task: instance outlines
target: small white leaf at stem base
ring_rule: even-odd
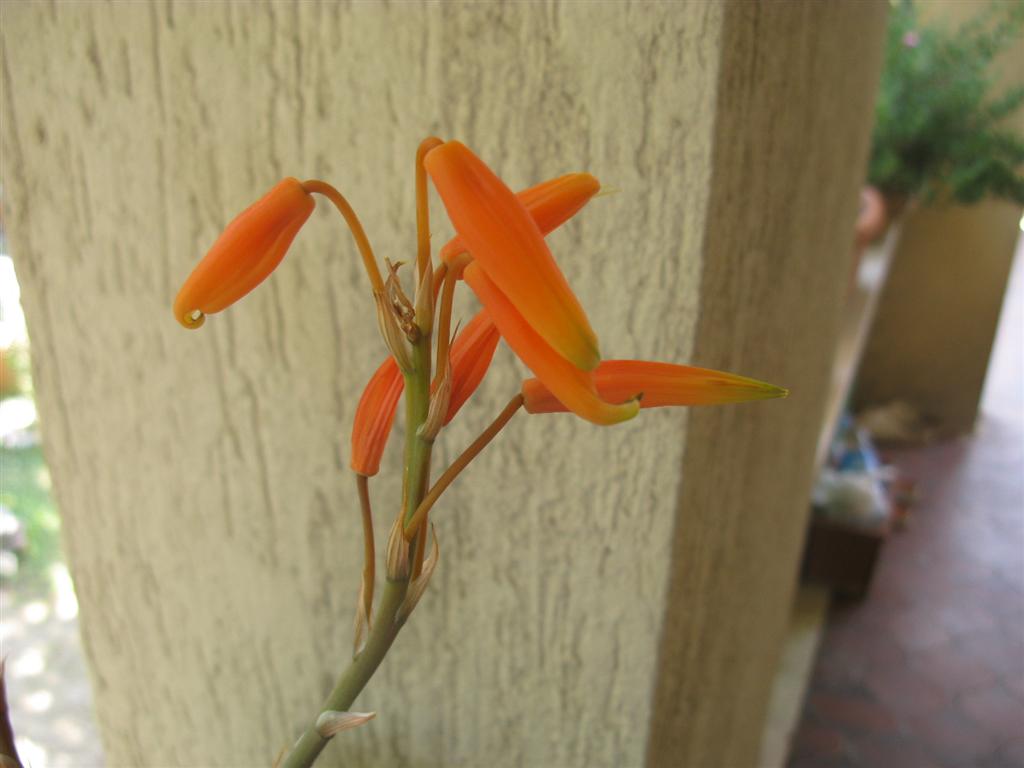
[[[367,722],[376,716],[376,712],[361,713],[357,712],[343,712],[328,710],[321,713],[316,722],[316,731],[323,739],[330,739],[339,732],[355,728]]]

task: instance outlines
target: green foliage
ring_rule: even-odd
[[[60,521],[50,493],[50,480],[40,446],[21,448],[0,448],[0,502],[9,508],[25,525],[27,547],[19,556],[18,585],[32,589],[42,588],[48,584],[50,567],[61,560],[59,535]]]
[[[1008,128],[1005,119],[1024,105],[1024,87],[1014,88],[993,98],[992,61],[1019,37],[1024,29],[1024,0],[993,4],[976,18],[954,30],[920,24],[912,0],[902,0],[892,7],[887,35],[885,65],[878,99],[868,180],[890,198],[950,199],[969,204],[991,195],[1024,204],[1024,177],[1020,173],[1024,158],[1023,138]]]

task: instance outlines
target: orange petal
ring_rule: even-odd
[[[447,425],[480,384],[491,362],[496,347],[501,336],[485,310],[477,313],[456,338],[451,348],[450,355],[453,381],[448,410],[444,423]]]
[[[538,227],[524,206],[500,179],[463,144],[452,141],[428,152],[425,163],[455,228],[474,259],[532,328],[559,354],[582,370],[593,370],[600,360],[596,337],[582,308],[555,262]]]
[[[546,236],[574,216],[600,189],[600,184],[596,178],[586,173],[573,173],[546,181],[516,193],[517,199],[526,207],[542,234]],[[457,235],[440,250],[440,259],[446,263],[467,250],[461,238]]]
[[[394,358],[389,356],[381,365],[366,386],[356,410],[351,440],[351,456],[350,465],[355,472],[369,477],[378,473],[380,463],[393,423],[398,403],[404,388],[404,379]]]
[[[604,401],[598,396],[591,373],[579,369],[556,352],[532,327],[475,261],[465,268],[464,279],[480,300],[502,336],[516,354],[556,397],[558,401],[583,418],[598,424],[607,425],[630,419],[638,413],[639,405],[635,400],[615,405]]]
[[[783,397],[789,393],[785,389],[753,379],[715,370],[659,362],[626,360],[611,360],[602,362],[593,374],[594,382],[601,397],[612,402],[623,402],[639,393],[643,394],[640,404],[641,408],[722,404]],[[525,409],[531,413],[563,412],[567,409],[544,383],[537,379],[523,381],[522,389]]]
[[[177,320],[188,329],[201,326],[205,316],[225,309],[253,289],[268,276],[282,259],[297,232],[309,217],[315,205],[314,200],[297,179],[286,178],[273,187],[267,194],[239,215],[230,223],[183,285],[174,301],[174,313]]]

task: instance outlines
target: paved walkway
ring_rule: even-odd
[[[100,768],[105,764],[93,715],[91,689],[85,666],[78,632],[77,607],[66,572],[59,566],[53,594],[37,598],[15,593],[10,587],[0,588],[0,648],[6,660],[8,698],[19,755],[25,765],[34,768]]]
[[[793,768],[1024,768],[1024,246],[1018,256],[976,433],[970,437],[888,457],[904,474],[917,480],[921,497],[905,529],[886,542],[869,598],[863,603],[832,611],[789,764]]]

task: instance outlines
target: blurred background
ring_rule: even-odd
[[[747,750],[742,755],[711,744],[727,737],[710,726],[689,765],[822,767],[1024,766],[1024,318],[1021,231],[1024,226],[1024,3],[938,2],[847,5],[843,12],[859,20],[881,9],[884,20],[871,27],[873,60],[861,65],[864,134],[856,146],[823,143],[830,154],[855,156],[854,168],[831,193],[856,202],[832,223],[806,219],[792,226],[833,228],[841,249],[810,255],[828,261],[831,316],[821,327],[821,387],[802,417],[809,420],[801,454],[777,459],[797,466],[793,486],[806,502],[788,517],[787,549],[763,555],[779,565],[772,606],[780,630],[764,641],[756,683],[712,681],[706,711],[728,716],[737,696],[764,700],[742,724]],[[51,131],[49,123],[15,116],[19,83],[48,84],[24,74],[10,39],[38,11],[14,2],[4,5],[4,109],[5,133],[0,221],[0,628],[11,717],[22,762],[36,767],[124,765],[136,746],[118,723],[120,703],[95,712],[93,685],[113,700],[119,681],[104,657],[137,654],[138,671],[148,662],[130,635],[94,628],[88,667],[80,639],[75,567],[65,565],[61,541],[64,506],[80,504],[71,480],[57,504],[50,471],[88,485],[90,461],[72,454],[105,437],[98,428],[74,449],[66,430],[80,426],[59,404],[61,391],[91,377],[89,364],[63,362],[50,342],[35,360],[33,344],[46,335],[68,289],[47,296],[48,268],[34,254],[18,252],[41,223],[20,205],[18,239],[5,237],[6,213],[19,189],[4,178],[14,172],[35,185],[21,142],[25,130]],[[654,703],[637,733],[596,753],[597,765],[671,765],[656,746],[685,736],[659,734],[658,721],[675,722],[659,702],[666,695],[652,680],[666,664],[665,635],[633,664],[626,683]],[[90,586],[96,628],[123,579],[150,579],[139,569],[95,568],[91,547],[121,551],[123,522],[104,522],[73,560]],[[246,201],[233,190],[165,204],[192,217],[186,243],[199,244]],[[168,3],[137,19],[118,6],[93,4],[92,23],[108,12],[114,29],[202,25],[202,11],[175,21],[180,4]],[[660,632],[677,620],[670,607],[680,544],[666,545],[655,552],[667,565],[653,579],[667,583],[664,599],[650,598],[651,626]],[[100,73],[99,106],[116,76],[110,66],[135,52],[97,44],[94,34],[77,55]],[[484,741],[454,729],[445,736],[447,764],[482,765]],[[839,22],[790,2],[757,13],[796,13],[798,22],[838,34]],[[474,20],[481,25],[502,25],[512,39],[539,24],[513,12]],[[679,245],[686,278],[711,270],[714,242],[709,234],[701,258]],[[263,29],[283,46],[297,42],[302,23],[273,19]],[[187,547],[206,527],[185,517],[180,535],[159,533],[169,548]],[[735,289],[703,282],[687,317]],[[237,672],[204,658],[198,675],[217,675],[217,686],[239,685]],[[637,47],[654,61],[682,45],[683,33]],[[32,281],[39,327],[22,313],[18,277]],[[546,763],[544,750],[524,753],[539,767],[583,764],[571,749]],[[692,425],[675,421],[662,438],[690,451]],[[145,450],[146,428],[120,434],[122,451]],[[149,584],[146,593],[159,602],[169,573],[187,566],[187,556]],[[32,371],[44,371],[50,404],[37,410]],[[152,764],[196,764],[192,756],[155,749]],[[539,16],[564,50],[556,3]],[[720,341],[726,362],[741,361],[744,340]],[[688,531],[673,502],[666,505],[666,531]],[[173,276],[160,275],[160,288],[183,276],[194,254],[178,256]],[[681,323],[700,355],[702,324],[694,318]],[[222,380],[225,401],[257,396]],[[379,6],[367,2],[346,22],[357,26]],[[134,407],[135,419],[185,419]],[[760,458],[745,455],[732,470],[755,472]],[[473,126],[472,100],[450,123]],[[742,24],[724,11],[722,42]],[[246,6],[237,5],[236,34],[247,34]],[[53,27],[72,29],[79,18],[55,13]],[[691,647],[708,648],[720,630],[707,629]],[[579,505],[574,495],[552,493],[547,504]],[[172,600],[202,602],[199,583]],[[344,363],[370,371],[361,353],[346,352]],[[182,632],[200,649],[204,623]],[[334,403],[349,386],[346,378],[322,398]],[[798,94],[813,99],[829,87],[827,79]],[[747,207],[755,218],[760,192],[752,182]],[[214,35],[224,46],[245,49],[249,42]],[[557,99],[558,80],[534,86]],[[80,317],[70,322],[84,338],[93,331]],[[219,346],[231,346],[242,332],[232,327]],[[776,370],[768,357],[767,370],[743,370],[764,379]],[[146,497],[112,495],[126,508]],[[140,617],[137,632],[167,632],[144,621]],[[162,114],[168,128],[192,118]],[[650,551],[633,541],[622,557]],[[745,557],[745,545],[737,539],[723,543]],[[302,347],[292,347],[293,364],[301,372]],[[272,353],[286,345],[266,330]],[[737,109],[757,108],[741,91]],[[70,420],[51,433],[46,418]],[[781,380],[798,398],[801,381]],[[768,433],[785,434],[785,414]],[[307,290],[312,273],[287,291]],[[259,616],[242,634],[262,632]],[[103,217],[103,211],[78,211],[74,217]],[[347,593],[324,608],[347,607]],[[303,714],[304,710],[275,716],[278,723]],[[100,733],[115,758],[105,762]],[[323,330],[301,318],[302,332]],[[336,468],[306,467],[318,477]],[[176,665],[191,663],[168,650]],[[459,621],[442,615],[438,627]],[[752,585],[734,587],[754,597]],[[683,168],[701,167],[689,156]]]

